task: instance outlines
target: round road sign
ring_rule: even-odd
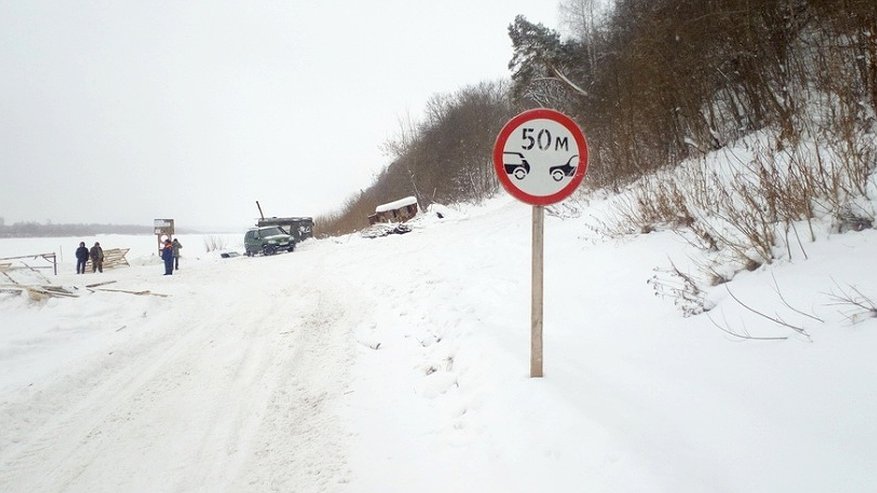
[[[496,140],[493,153],[494,166],[500,182],[513,197],[532,205],[548,205],[561,201],[567,197],[579,186],[587,170],[588,156],[587,142],[583,133],[572,119],[554,110],[541,108],[526,111],[514,117],[504,126]]]

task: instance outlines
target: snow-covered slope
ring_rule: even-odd
[[[603,237],[591,227],[611,203],[593,199],[580,218],[546,217],[544,379],[529,379],[530,208],[502,197],[480,207],[450,209],[417,219],[411,233],[372,239],[353,236],[302,243],[295,253],[268,257],[221,259],[211,254],[187,260],[175,276],[162,276],[161,265],[143,265],[77,277],[71,264],[51,282],[77,289],[78,297],[35,302],[24,296],[0,295],[0,491],[341,491],[362,492],[535,491],[676,492],[730,491],[877,491],[877,358],[877,318],[837,298],[855,290],[877,302],[877,231],[833,235],[808,246],[809,260],[781,261],[741,275],[707,293],[715,309],[687,318],[647,281],[672,263],[685,272],[698,261],[684,239],[669,231],[620,240]],[[105,288],[161,294],[167,297],[84,289],[86,283],[116,280]],[[752,312],[731,297],[731,293],[749,307],[805,331],[808,337]],[[781,340],[741,340],[718,328],[758,337],[787,337]]]

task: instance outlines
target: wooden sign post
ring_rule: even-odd
[[[544,207],[537,205],[532,207],[532,260],[531,313],[531,349],[530,374],[531,378],[543,376],[543,265],[544,250],[543,246],[544,230]]]
[[[154,219],[154,233],[157,237],[158,247],[158,255],[161,256],[161,251],[164,246],[163,243],[165,239],[170,239],[175,235],[174,223],[174,219]]]
[[[535,379],[543,376],[543,315],[544,207],[564,200],[579,186],[587,170],[588,148],[584,135],[572,119],[556,111],[543,108],[525,111],[508,121],[496,139],[493,152],[494,167],[501,185],[514,197],[532,206],[531,349],[530,376]]]

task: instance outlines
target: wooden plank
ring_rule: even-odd
[[[93,288],[105,285],[112,284],[118,282],[115,280],[110,280],[112,281],[108,281],[91,284],[84,286],[87,288]]]
[[[148,290],[138,291],[123,290],[117,289],[101,288],[97,288],[96,291],[100,291],[113,292],[123,293],[135,295],[146,295],[162,297],[168,297],[169,295],[158,293],[154,293]]]
[[[45,290],[52,292],[56,292],[66,294],[74,294],[74,293],[61,286],[54,286],[44,285],[39,287]]]
[[[27,286],[26,289],[33,300],[41,300],[46,298],[44,297],[55,297],[74,298],[78,298],[78,295],[59,291],[52,290],[48,290],[38,287],[31,286]]]

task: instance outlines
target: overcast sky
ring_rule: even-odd
[[[0,213],[7,225],[17,221],[152,224],[153,218],[175,218],[179,227],[244,227],[259,215],[254,202],[259,199],[266,216],[318,215],[338,209],[345,199],[371,184],[374,174],[389,163],[379,146],[398,131],[400,119],[419,120],[429,96],[508,76],[507,64],[512,54],[507,27],[518,13],[549,26],[557,26],[557,2],[552,0],[330,1],[75,1],[0,0]]]

